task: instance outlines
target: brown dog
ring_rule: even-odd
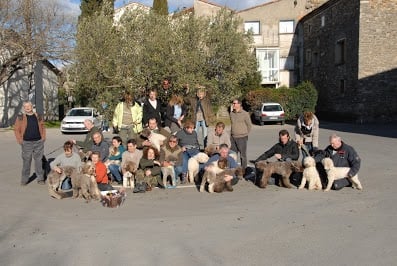
[[[60,190],[59,189],[66,177],[71,175],[70,174],[74,171],[72,170],[75,168],[66,166],[67,167],[62,167],[62,173],[59,173],[54,170],[51,170],[47,177],[48,187],[49,191],[49,195],[57,199],[61,199],[65,197],[66,197],[66,193]]]
[[[269,179],[273,174],[277,174],[281,176],[279,186],[283,186],[289,188],[295,188],[291,184],[289,179],[290,175],[294,172],[303,172],[303,168],[301,163],[297,161],[285,162],[275,161],[277,162],[267,162],[266,160],[262,160],[255,163],[255,167],[263,172],[262,177],[258,185],[262,188],[266,188]]]
[[[131,161],[127,161],[124,166],[123,171],[123,187],[127,187],[130,186],[132,190],[135,186],[135,176],[137,169],[137,167],[135,163]]]
[[[75,168],[70,176],[72,183],[73,194],[72,198],[83,197],[88,203],[92,198],[98,200],[100,199],[100,193],[96,182],[95,175],[95,169],[91,163],[85,163],[82,168],[82,172],[79,174]]]
[[[202,178],[202,180],[200,188],[200,192],[204,192],[205,188],[205,185],[208,181],[208,192],[211,193],[215,192],[219,193],[224,191],[225,189],[228,191],[233,191],[231,181],[225,181],[225,176],[230,175],[232,176],[237,175],[241,179],[243,175],[243,171],[241,167],[230,169],[232,168],[227,168],[227,158],[220,158],[218,161],[213,163],[207,167]]]

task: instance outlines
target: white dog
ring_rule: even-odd
[[[303,189],[307,181],[308,181],[309,184],[308,189],[311,190],[315,189],[316,190],[321,190],[322,188],[321,180],[318,172],[316,168],[316,163],[313,157],[308,156],[307,158],[306,156],[303,162],[303,165],[305,168],[303,172],[303,175],[301,183],[299,187],[299,189]]]
[[[150,131],[151,130],[147,128],[143,130],[141,134],[144,138],[146,138],[151,142],[152,146],[156,148],[159,152],[160,150],[160,148],[163,144],[166,139],[166,138],[164,135]]]
[[[322,161],[324,168],[327,173],[328,182],[327,187],[324,191],[329,191],[334,181],[334,180],[341,179],[347,176],[347,175],[350,170],[350,168],[346,167],[335,167],[333,162],[332,159],[328,158],[324,158]],[[356,189],[362,190],[363,189],[361,184],[358,178],[358,174],[348,179],[352,182],[353,189],[354,188],[358,188]]]
[[[188,174],[189,182],[192,183],[194,182],[194,178],[198,175],[199,171],[199,164],[201,163],[205,163],[207,162],[209,158],[208,155],[202,152],[201,152],[196,155],[192,157],[188,160]]]

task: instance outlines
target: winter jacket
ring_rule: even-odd
[[[132,119],[133,121],[132,125],[131,125],[134,132],[136,133],[140,133],[143,129],[142,124],[143,113],[142,108],[139,104],[135,102],[133,106],[130,107]],[[121,103],[118,103],[115,109],[112,122],[114,127],[121,128],[122,128],[123,123],[122,118],[123,118],[123,114],[124,102],[119,102]]]
[[[16,139],[19,144],[23,144],[23,137],[25,133],[27,125],[27,119],[26,114],[22,114],[24,115],[19,115],[16,120],[14,127],[14,133],[16,137]],[[35,113],[36,117],[37,117],[40,135],[42,140],[45,141],[46,137],[46,132],[44,124],[44,120],[42,116]]]
[[[255,161],[265,160],[275,155],[276,154],[281,154],[282,158],[280,159],[283,161],[288,160],[286,159],[297,160],[299,157],[299,151],[297,143],[293,141],[289,140],[285,145],[280,142],[276,144],[271,148],[267,151],[258,157]]]

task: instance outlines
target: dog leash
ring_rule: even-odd
[[[52,151],[44,155],[46,156],[46,157],[54,153],[64,147],[62,146],[64,145],[60,146]]]

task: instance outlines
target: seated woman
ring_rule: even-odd
[[[122,154],[124,153],[125,149],[123,145],[122,144],[122,139],[118,136],[114,136],[112,139],[112,145],[109,149],[109,156],[107,160],[106,159],[105,164],[112,175],[114,179],[114,180],[111,181],[115,181],[119,184],[123,183],[122,182],[119,170],[122,158]]]
[[[100,152],[97,151],[93,151],[91,155],[91,160],[93,165],[95,169],[96,181],[98,185],[98,187],[100,191],[104,191],[113,190],[112,186],[108,184],[108,179],[106,166],[101,162],[100,157]]]
[[[149,191],[154,187],[158,185],[162,186],[161,173],[161,165],[158,160],[159,156],[158,150],[153,147],[146,147],[143,151],[143,155],[140,160],[138,169],[136,173],[136,185],[135,187],[139,189],[139,185],[146,184],[147,186],[146,190]]]
[[[192,157],[196,155],[200,152],[198,139],[196,131],[194,131],[194,123],[189,120],[185,122],[184,129],[177,132],[176,136],[178,139],[179,144],[182,148],[183,153],[182,169],[181,184],[186,183],[188,168],[188,160]]]
[[[182,149],[178,144],[178,140],[176,136],[172,135],[168,139],[167,143],[161,148],[159,162],[160,160],[163,179],[163,186],[166,187],[167,179],[168,175],[170,175],[172,185],[168,188],[176,187],[176,181],[178,177],[182,172],[182,153],[183,153]]]
[[[73,152],[73,142],[71,141],[66,141],[63,146],[64,152],[56,157],[50,164],[50,168],[58,173],[62,173],[62,167],[67,166],[71,166],[75,168],[79,173],[81,169],[81,160],[80,156],[76,153]],[[71,180],[69,176],[62,182],[61,189],[63,190],[67,190],[72,188],[71,184]]]

